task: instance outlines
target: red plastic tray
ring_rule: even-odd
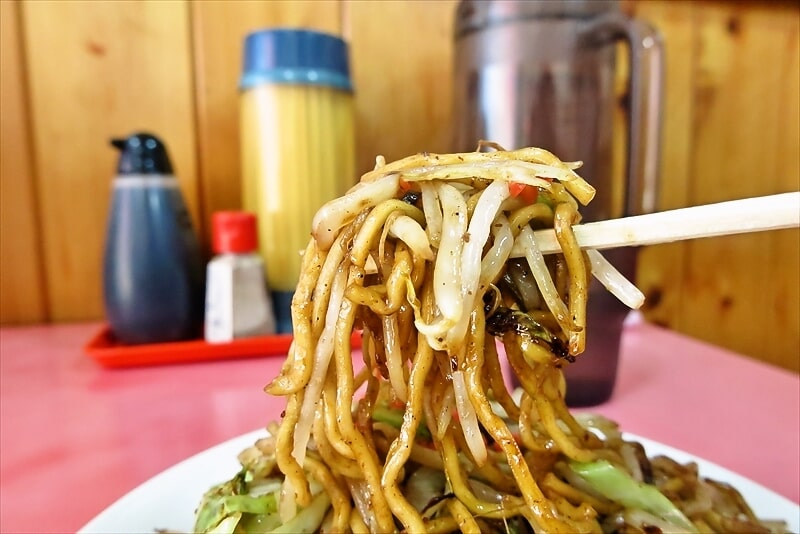
[[[236,339],[228,343],[208,343],[202,339],[155,344],[135,345],[122,345],[116,339],[107,324],[85,345],[84,352],[105,368],[118,368],[153,365],[185,363],[216,360],[274,356],[286,356],[293,338],[292,334],[253,337]],[[354,332],[351,340],[352,348],[360,348],[361,334]]]

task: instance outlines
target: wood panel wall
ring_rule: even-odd
[[[109,2],[39,1],[0,2],[0,96],[2,131],[0,159],[0,321],[4,324],[101,319],[101,257],[116,154],[107,141],[143,128],[157,133],[167,142],[183,193],[202,239],[207,243],[210,217],[213,211],[240,207],[237,84],[243,35],[264,26],[302,26],[340,34],[349,42],[356,95],[358,168],[369,169],[378,153],[392,159],[423,150],[450,150],[454,0],[423,2],[411,0],[376,2],[342,0],[296,1]],[[625,0],[623,9],[652,23],[662,32],[667,50],[667,75],[660,207],[664,209],[800,189],[800,9],[795,2]],[[637,282],[649,297],[645,312],[648,320],[790,369],[800,370],[800,234],[793,230],[650,247],[642,251]]]

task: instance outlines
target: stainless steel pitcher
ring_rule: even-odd
[[[597,188],[597,195],[590,205],[581,210],[584,222],[650,212],[656,204],[662,91],[663,49],[659,33],[648,24],[620,13],[617,0],[462,0],[457,7],[455,42],[455,84],[456,150],[473,150],[479,138],[494,141],[509,149],[530,146],[546,148],[564,160],[580,160],[584,163],[579,173]],[[590,288],[586,352],[566,370],[568,388],[567,401],[572,406],[595,405],[608,399],[614,388],[622,324],[629,311],[594,280]],[[613,114],[616,105],[615,82],[617,67],[616,48],[619,40],[628,44],[630,62],[628,86],[627,177],[624,183],[612,183]],[[636,253],[634,249],[621,249],[604,253],[626,276],[634,277]]]

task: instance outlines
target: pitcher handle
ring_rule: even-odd
[[[626,34],[630,49],[630,110],[628,138],[629,153],[628,170],[628,194],[626,202],[628,214],[633,215],[656,211],[658,196],[659,159],[661,138],[664,72],[664,48],[660,34],[655,28],[646,22],[634,19],[627,19]]]
[[[660,34],[654,27],[643,21],[629,18],[619,12],[600,18],[588,28],[584,36],[595,42],[623,39],[627,42],[630,52],[628,89],[630,102],[627,134],[628,146],[627,179],[625,194],[625,215],[629,216],[655,211],[657,203],[664,75],[664,48]]]

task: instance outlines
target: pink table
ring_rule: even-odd
[[[282,358],[250,359],[106,371],[82,353],[82,346],[98,328],[95,324],[0,329],[0,532],[73,532],[123,494],[173,464],[212,445],[260,427],[280,413],[282,400],[268,397],[261,389],[277,372]],[[612,400],[592,410],[617,420],[625,430],[676,447],[729,468],[797,502],[800,498],[800,380],[796,375],[647,324],[634,322],[626,328],[618,387]]]

